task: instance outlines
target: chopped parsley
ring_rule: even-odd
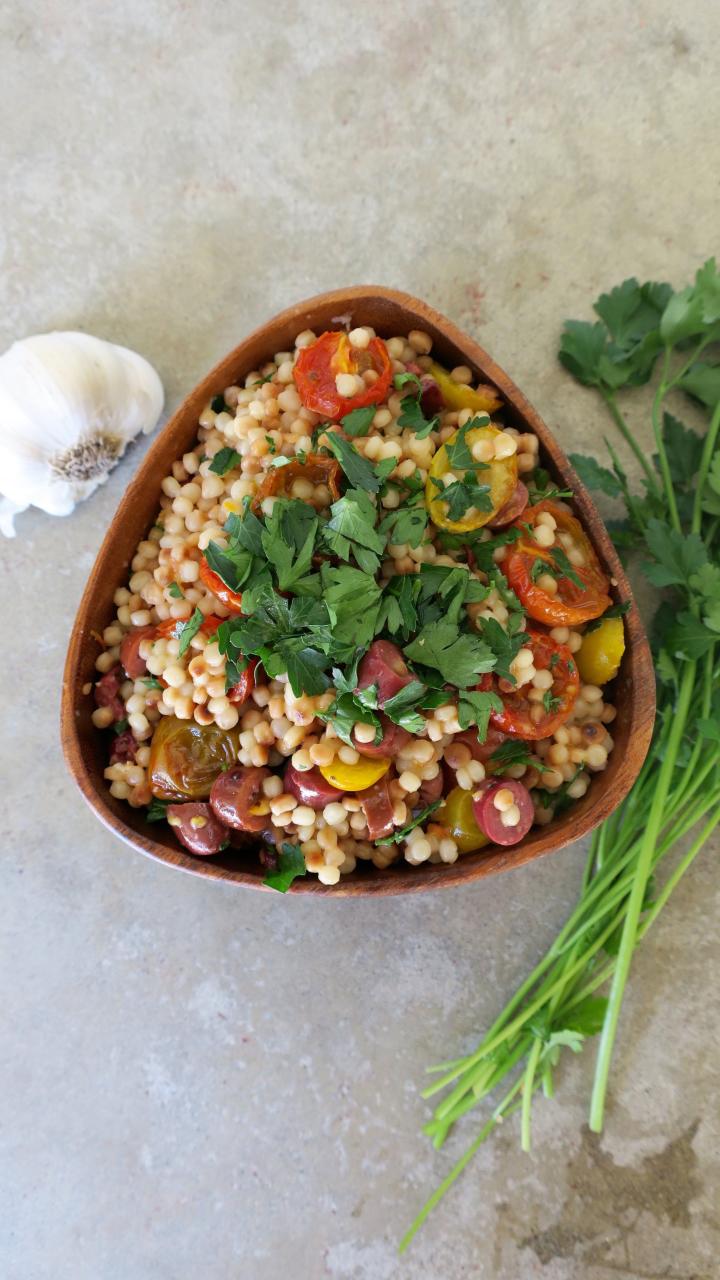
[[[417,814],[403,827],[395,832],[391,835],[376,840],[375,844],[384,846],[399,843],[407,837],[411,831],[417,827],[422,825],[426,820],[442,804],[441,800],[437,800]]]
[[[300,846],[283,843],[278,853],[277,867],[266,876],[263,881],[263,885],[285,894],[296,878],[306,875],[307,870],[304,856]]]
[[[148,822],[153,822],[165,820],[167,816],[166,812],[169,802],[153,797],[149,806],[147,807],[145,817]]]
[[[204,615],[200,609],[196,607],[190,619],[180,624],[174,633],[179,640],[178,656],[182,657],[188,649],[193,638],[197,634],[204,622]]]
[[[218,414],[227,410],[226,401],[225,403],[224,395],[220,394],[214,397],[211,401],[211,408],[214,413]]]
[[[340,421],[342,427],[346,434],[353,437],[367,436],[374,417],[378,409],[378,405],[374,404],[356,409],[345,415]]]
[[[241,455],[235,450],[229,447],[222,448],[214,455],[209,467],[209,471],[220,476],[224,476],[227,472],[238,467],[242,460]]]
[[[172,582],[168,588],[168,592],[171,597],[177,599],[184,599],[184,594],[181,588],[177,582]]]

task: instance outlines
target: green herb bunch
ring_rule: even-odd
[[[634,949],[651,928],[677,885],[720,821],[720,447],[720,275],[712,259],[698,271],[694,284],[676,293],[669,285],[627,280],[594,303],[598,322],[567,321],[560,345],[559,359],[580,383],[596,389],[641,471],[641,492],[634,492],[617,451],[608,443],[611,467],[578,455],[570,458],[585,484],[623,502],[626,516],[607,525],[634,568],[663,594],[652,625],[658,708],[653,740],[644,766],[628,797],[592,837],[578,904],[555,940],[471,1054],[429,1069],[437,1077],[422,1096],[444,1095],[425,1131],[440,1148],[455,1122],[498,1089],[500,1096],[468,1149],[423,1208],[401,1244],[402,1249],[500,1121],[519,1110],[523,1150],[530,1148],[532,1099],[540,1088],[551,1098],[556,1067],[564,1051],[580,1052],[588,1038],[600,1035],[590,1110],[590,1128],[602,1129],[609,1070],[624,993]],[[649,383],[655,377],[650,413],[656,453],[649,459],[620,406],[621,392]],[[666,406],[681,391],[706,412],[704,436],[684,425]],[[681,855],[657,890],[654,873],[682,841]]]

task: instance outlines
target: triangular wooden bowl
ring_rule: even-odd
[[[621,601],[631,601],[628,581],[594,504],[548,428],[513,382],[483,349],[448,320],[420,300],[398,291],[367,285],[322,294],[287,309],[256,330],[224,358],[189,395],[160,434],[128,488],[104,540],[80,604],[67,655],[62,702],[62,743],[68,768],[89,805],[106,827],[138,851],[193,874],[262,889],[263,870],[252,858],[231,851],[207,861],[186,854],[164,824],[147,824],[142,813],[111,797],[102,773],[107,761],[107,737],[91,724],[92,698],[81,693],[84,685],[94,679],[98,645],[92,634],[101,632],[114,616],[113,594],[126,580],[136,545],[153,521],[158,507],[161,481],[196,438],[199,414],[211,397],[238,382],[277,351],[292,348],[295,334],[309,328],[318,333],[341,325],[349,313],[354,325],[370,324],[383,337],[419,328],[432,334],[434,355],[448,367],[468,364],[483,382],[495,384],[504,399],[503,417],[506,425],[533,432],[540,438],[542,464],[562,486],[572,488],[582,521]],[[533,828],[526,839],[513,849],[495,848],[463,856],[452,866],[425,864],[415,868],[401,861],[383,872],[366,863],[331,889],[324,887],[313,875],[295,881],[290,892],[334,897],[419,892],[458,885],[524,864],[558,850],[583,837],[612,813],[628,792],[638,774],[649,744],[655,714],[655,685],[651,654],[635,603],[625,617],[627,648],[613,694],[618,713],[612,728],[615,745],[606,770],[594,777],[587,793],[566,814],[546,826]]]

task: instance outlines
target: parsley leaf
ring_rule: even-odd
[[[490,716],[492,711],[503,711],[503,703],[501,698],[495,693],[491,691],[481,692],[469,692],[465,691],[460,693],[458,704],[458,720],[462,729],[468,729],[471,725],[477,727],[478,733],[478,742],[484,743],[487,737]]]
[[[543,694],[542,703],[544,709],[548,714],[552,714],[559,709],[562,704],[562,699],[552,694],[552,688],[545,690]]]
[[[214,413],[218,414],[226,411],[227,407],[223,394],[218,394],[211,401],[211,408]]]
[[[177,582],[174,582],[169,585],[168,590],[169,595],[173,598],[178,599],[184,598],[184,594],[181,588]]]
[[[311,569],[313,552],[318,528],[318,516],[311,505],[295,499],[277,499],[270,515],[266,518],[264,531],[261,538],[263,550],[268,561],[274,567],[280,591],[298,590],[303,587],[303,580]],[[313,587],[307,594],[317,594]]]
[[[112,727],[114,733],[118,736],[126,731],[129,726],[128,718],[122,718],[114,723]]]
[[[294,693],[298,696],[302,693],[317,695],[325,691],[330,682],[325,672],[331,661],[330,656],[334,643],[328,610],[324,602],[298,596],[289,602],[266,587],[256,595],[252,616],[241,616],[224,623],[217,630],[217,640],[220,651],[233,658],[238,650],[246,657],[252,655],[259,657],[270,679],[286,672]]]
[[[678,385],[690,396],[712,411],[720,400],[720,364],[711,365],[703,362],[696,362],[681,379]]]
[[[617,479],[612,471],[598,463],[592,456],[573,453],[569,455],[569,460],[580,478],[581,482],[588,488],[595,491],[600,491],[611,497],[618,497],[621,493],[621,489]]]
[[[571,563],[565,551],[556,545],[555,545],[548,550],[561,575],[567,578],[578,587],[585,590],[587,585],[579,575]]]
[[[440,806],[442,800],[437,800],[416,815],[402,828],[392,833],[392,835],[375,840],[375,844],[383,846],[400,843],[415,828],[423,824],[428,817]]]
[[[363,571],[373,574],[379,570],[381,557],[385,547],[385,539],[375,528],[377,513],[374,503],[368,494],[361,490],[351,489],[331,506],[330,518],[322,528],[321,535],[322,541],[332,554],[348,562],[352,556]]]
[[[374,726],[375,732],[374,744],[378,744],[382,739],[382,726],[380,720],[373,707],[367,705],[352,691],[339,692],[334,702],[324,711],[317,711],[318,718],[330,724],[341,739],[353,748],[357,745],[352,736],[352,730],[357,722]]]
[[[627,614],[631,607],[631,602],[627,601],[623,603],[618,603],[609,607],[599,618],[592,620],[586,625],[585,632],[586,635],[599,628],[605,620],[623,617]]]
[[[378,407],[374,404],[364,407],[358,408],[341,418],[340,423],[346,434],[355,437],[367,435]]]
[[[524,615],[509,615],[507,631],[495,618],[479,618],[478,623],[483,640],[493,656],[492,666],[484,669],[493,669],[499,677],[515,683],[515,679],[510,670],[510,666],[519,651],[527,641],[527,634],[521,629]]]
[[[209,467],[209,471],[220,476],[224,476],[227,472],[238,467],[242,460],[241,455],[235,450],[229,447],[223,447],[214,456]]]
[[[535,768],[539,772],[547,771],[549,767],[540,762],[538,757],[534,757],[529,742],[517,739],[509,739],[500,744],[491,754],[490,761],[504,771],[510,768],[522,765]]]
[[[489,425],[490,419],[488,415],[480,414],[468,421],[463,427],[458,429],[454,439],[448,442],[445,446],[446,455],[452,471],[477,470],[489,470],[489,463],[475,460],[472,454],[472,448],[468,441],[468,434],[476,429]]]
[[[422,392],[422,383],[417,374],[406,371],[401,373],[394,375],[393,382],[395,388],[399,390],[406,386],[411,385],[419,397]]]
[[[150,689],[161,689],[164,687],[155,675],[141,678],[143,684],[144,684]]]
[[[296,878],[306,875],[307,871],[304,855],[300,846],[283,843],[278,854],[278,866],[264,878],[263,884],[281,893],[285,893]]]
[[[418,680],[413,680],[385,702],[383,709],[385,714],[395,723],[399,724],[409,732],[415,734],[421,734],[425,727],[425,719],[419,712],[418,708],[424,705],[424,700],[428,691],[426,686]]]
[[[265,440],[268,445],[269,454],[273,455],[277,453],[277,445],[275,441],[272,436],[265,434]]]
[[[656,563],[643,565],[644,574],[655,586],[685,585],[691,574],[697,572],[707,560],[707,554],[701,538],[696,534],[683,534],[657,519],[650,519],[647,524],[646,537],[648,547]]]
[[[374,637],[380,603],[381,589],[374,576],[361,570],[346,566],[334,567],[324,564],[321,571],[324,602],[330,618],[334,646],[349,647],[350,651],[360,647],[366,647]]]
[[[493,508],[489,485],[480,485],[478,479],[472,472],[467,472],[463,480],[456,480],[446,487],[434,480],[441,491],[438,495],[438,499],[447,504],[448,516],[451,521],[459,521],[472,509],[483,512],[492,512]]]
[[[495,658],[489,646],[476,636],[460,631],[456,625],[446,620],[439,620],[424,626],[414,640],[404,648],[405,655],[412,662],[437,670],[444,681],[460,688],[464,688],[476,683],[477,676],[494,668]]]
[[[387,584],[382,595],[376,627],[378,633],[385,629],[395,635],[400,634],[403,640],[408,641],[417,627],[417,601],[420,590],[420,578],[413,574],[394,575]]]
[[[327,435],[328,446],[335,456],[352,487],[372,493],[378,492],[385,477],[380,475],[366,458],[359,454],[352,444],[336,433],[332,432]],[[387,459],[392,463],[390,470],[394,469],[397,464],[395,459]]]
[[[154,822],[166,819],[166,813],[169,802],[164,801],[154,797],[146,810],[145,817],[148,822]]]
[[[426,439],[439,424],[439,417],[435,416],[430,419],[426,418],[421,405],[419,395],[407,395],[401,399],[401,412],[398,418],[398,426],[407,427],[414,431],[418,439]]]
[[[193,638],[200,629],[204,621],[204,615],[200,609],[196,607],[190,619],[180,625],[176,630],[176,635],[179,639],[178,657],[182,657],[185,654]]]
[[[406,544],[413,548],[418,547],[424,539],[429,517],[423,494],[419,492],[410,495],[408,499],[397,508],[387,512],[380,524],[380,532],[389,543],[400,545]]]
[[[226,550],[214,542],[210,542],[203,554],[211,570],[216,573],[230,590],[236,592],[247,582],[256,564],[255,557],[248,551],[231,543]]]

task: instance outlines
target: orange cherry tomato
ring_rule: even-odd
[[[239,729],[224,731],[215,724],[204,726],[168,715],[160,720],[151,739],[148,778],[153,796],[167,800],[190,799],[195,800],[208,798],[215,777],[236,763],[239,749]]]
[[[484,676],[478,688],[497,692],[504,703],[502,712],[491,711],[491,722],[504,733],[527,740],[538,740],[548,737],[567,720],[571,713],[579,692],[580,680],[576,664],[568,647],[555,641],[549,634],[534,629],[527,632],[527,641],[532,649],[535,670],[550,670],[554,684],[545,692],[543,701],[531,701],[527,695],[533,687],[532,683],[515,688],[490,673]]]
[[[231,703],[239,706],[247,702],[255,687],[256,682],[255,675],[258,664],[257,658],[249,658],[247,666],[240,676],[238,681],[228,690],[226,695]]]
[[[583,560],[572,564],[573,571],[583,585],[579,585],[562,572],[553,556],[554,547],[542,548],[527,533],[511,546],[502,567],[509,585],[518,597],[530,617],[551,627],[577,625],[601,616],[610,605],[609,582],[601,567],[590,541],[578,520],[561,505],[551,500],[545,500],[525,510],[516,527],[533,526],[540,512],[549,512],[556,521],[556,546],[566,556],[574,550]],[[557,583],[557,590],[554,594],[541,587],[536,579],[544,563]],[[568,544],[564,546],[562,534]]]
[[[373,337],[365,350],[352,347],[346,332],[331,331],[323,333],[315,342],[300,352],[294,368],[295,383],[304,407],[334,421],[356,409],[380,402],[386,398],[392,380],[392,362],[383,339]],[[336,387],[336,376],[340,374],[353,374],[361,377],[366,371],[373,371],[378,377],[352,398],[341,396]]]
[[[203,555],[200,561],[200,579],[209,591],[217,597],[228,609],[233,615],[242,613],[241,603],[242,599],[241,594],[233,591],[227,586],[216,572],[212,570]]]
[[[262,501],[269,496],[292,497],[293,482],[298,479],[306,479],[315,486],[324,485],[330,490],[332,502],[338,501],[340,494],[339,484],[340,474],[340,465],[335,459],[318,455],[309,455],[304,463],[294,460],[283,466],[269,468],[252,501],[252,508],[256,513],[261,507]],[[314,499],[309,499],[311,505],[315,505]]]

